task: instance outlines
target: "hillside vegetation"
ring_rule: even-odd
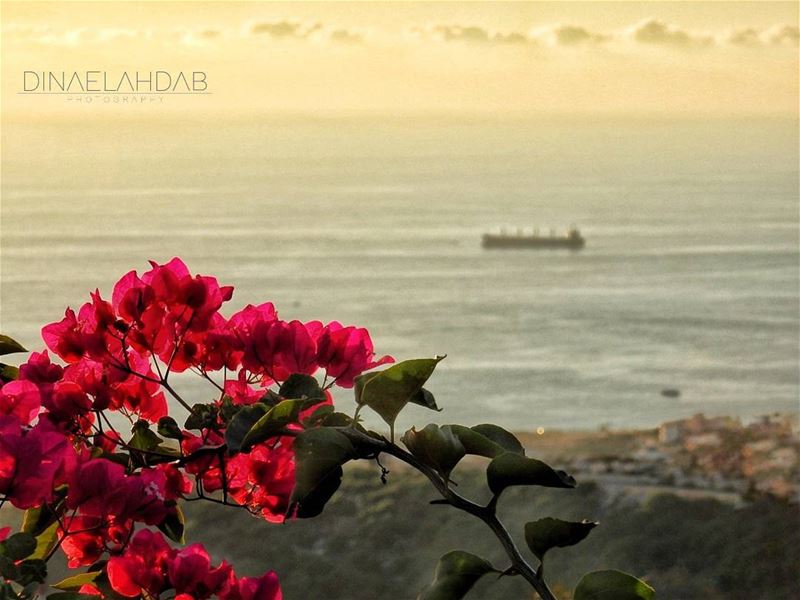
[[[458,548],[482,555],[503,570],[509,564],[484,525],[448,507],[427,504],[436,496],[421,475],[393,468],[386,485],[381,484],[377,467],[373,470],[353,468],[346,471],[343,487],[317,518],[274,525],[253,518],[245,510],[195,503],[188,514],[187,541],[202,540],[217,556],[235,563],[242,572],[258,573],[270,567],[280,574],[286,600],[411,600],[430,580],[439,555]],[[547,557],[546,572],[549,580],[565,599],[583,572],[612,567],[643,575],[657,590],[659,600],[699,599],[708,600],[784,600],[800,597],[797,575],[800,570],[800,514],[797,507],[765,499],[738,509],[714,500],[687,500],[668,495],[655,497],[642,506],[623,500],[608,501],[601,488],[586,482],[573,491],[526,488],[509,488],[501,503],[499,513],[520,542],[524,522],[546,515],[572,520],[593,519],[601,523],[580,546],[553,550]],[[468,600],[531,599],[531,590],[518,578],[485,576],[468,596]],[[483,485],[478,472],[467,467],[455,475],[460,492],[481,497]]]

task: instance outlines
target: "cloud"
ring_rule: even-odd
[[[257,37],[266,37],[277,40],[311,40],[321,42],[329,42],[345,44],[359,44],[365,41],[365,36],[364,32],[342,28],[334,28],[328,27],[319,22],[307,23],[288,20],[270,22],[260,22],[252,24],[249,28],[250,35]]]
[[[641,44],[657,45],[679,47],[706,47],[714,45],[714,37],[710,35],[690,32],[657,19],[651,18],[642,21],[629,28],[626,33],[629,39]]]
[[[800,27],[791,25],[777,25],[762,33],[762,39],[767,43],[774,46],[784,46],[797,47],[800,40]]]
[[[327,39],[333,42],[348,44],[359,44],[364,42],[365,38],[362,33],[344,29],[334,29],[327,34]]]
[[[101,28],[91,29],[86,27],[62,30],[56,30],[49,26],[45,26],[18,24],[10,24],[2,29],[16,41],[29,42],[37,44],[60,46],[75,46],[79,44],[105,44],[119,41],[151,38],[153,34],[151,30],[141,30],[118,28]]]
[[[443,42],[459,42],[471,44],[523,44],[531,41],[525,34],[518,32],[500,32],[477,26],[469,26],[438,24],[421,27],[415,27],[410,30],[411,35],[416,38],[427,39],[432,39]]]
[[[317,22],[313,23],[304,23],[286,20],[270,22],[260,22],[252,24],[249,31],[252,35],[259,36],[265,36],[276,39],[306,39],[322,28],[322,24]]]
[[[594,44],[606,42],[611,39],[610,35],[593,32],[583,27],[574,25],[562,24],[533,29],[530,34],[532,38],[537,38],[542,40],[552,46],[578,46],[586,44]]]
[[[220,30],[212,28],[205,28],[198,30],[178,30],[176,34],[180,42],[183,44],[191,46],[206,46],[216,41],[223,36],[223,32]]]
[[[724,36],[722,41],[732,45],[750,47],[760,46],[762,42],[760,34],[756,29],[750,28],[744,28],[746,29],[735,30],[730,32]]]

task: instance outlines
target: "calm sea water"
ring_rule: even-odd
[[[232,306],[272,299],[284,318],[339,320],[369,327],[379,350],[401,358],[449,354],[429,385],[445,413],[411,409],[404,423],[493,421],[513,428],[652,425],[699,411],[747,416],[798,409],[798,266],[798,128],[793,121],[480,121],[420,119],[297,120],[29,123],[3,124],[1,329],[36,349],[39,326],[60,317],[66,304],[79,305],[96,286],[107,293],[125,271],[179,255],[194,269],[237,287]],[[562,229],[578,223],[588,240],[583,252],[483,251],[480,234],[503,225]],[[679,387],[682,397],[670,400],[659,395],[663,387]],[[204,389],[183,380],[187,393],[201,397]],[[350,411],[351,396],[343,392],[339,404]]]

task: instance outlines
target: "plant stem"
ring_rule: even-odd
[[[376,439],[355,429],[339,430],[356,439],[361,447],[370,446],[381,452],[389,454],[411,466],[424,474],[449,504],[482,520],[492,531],[499,540],[510,560],[514,569],[531,584],[542,600],[558,600],[545,582],[525,559],[503,523],[498,518],[495,511],[496,497],[485,506],[476,503],[466,498],[449,488],[445,480],[433,469],[420,461],[411,454],[386,439]]]

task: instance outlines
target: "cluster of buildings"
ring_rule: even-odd
[[[792,502],[800,502],[800,430],[797,416],[777,414],[762,417],[751,423],[743,424],[738,418],[724,417],[706,417],[701,413],[690,418],[664,423],[653,433],[640,435],[637,449],[627,457],[607,456],[584,458],[572,466],[597,477],[627,476],[642,484],[661,485],[686,489],[700,489],[725,493],[734,493],[745,499],[763,495],[767,495]]]

